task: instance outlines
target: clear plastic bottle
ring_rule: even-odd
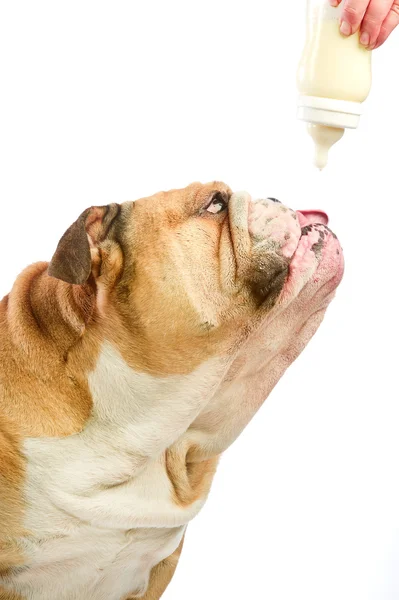
[[[335,8],[331,6],[327,0],[307,0],[307,18],[306,41],[298,69],[297,84],[299,93],[298,104],[298,118],[308,123],[308,130],[315,143],[315,165],[321,169],[326,165],[330,147],[342,137],[345,128],[356,128],[359,123],[362,102],[367,98],[371,85],[371,52],[360,45],[358,33],[348,37],[342,36],[339,30],[339,22],[343,4]]]

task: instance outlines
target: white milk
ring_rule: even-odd
[[[341,139],[344,133],[344,129],[326,126],[315,123],[308,123],[307,130],[314,142],[315,146],[314,165],[321,170],[327,165],[328,159],[328,153],[330,149],[335,143]]]
[[[328,149],[342,137],[345,128],[357,128],[361,112],[361,103],[367,98],[371,85],[371,52],[360,45],[358,33],[348,38],[343,37],[339,30],[339,20],[342,9],[342,4],[337,9],[330,6],[328,0],[307,0],[307,37],[298,71],[297,83],[300,96],[298,100],[298,117],[310,124],[308,130],[315,143],[316,148],[315,163],[321,169],[327,164]]]

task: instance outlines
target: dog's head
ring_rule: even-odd
[[[324,311],[343,273],[343,257],[338,241],[328,228],[325,213],[297,213],[273,199],[253,201],[248,193],[233,193],[224,183],[214,182],[206,185],[195,183],[184,189],[162,192],[137,201],[87,209],[62,237],[49,267],[49,274],[71,284],[90,286],[94,290],[98,314],[108,325],[108,333],[135,367],[156,374],[187,373],[212,356],[234,355],[248,336],[276,318],[295,336],[314,315]]]

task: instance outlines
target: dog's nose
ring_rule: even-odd
[[[294,253],[297,246],[301,231],[301,227],[299,221],[299,217],[290,209],[283,204],[269,197],[249,203],[247,215],[248,231],[255,244],[258,248],[262,247],[265,252],[267,247],[273,248],[273,252],[278,253],[285,258],[291,258]]]

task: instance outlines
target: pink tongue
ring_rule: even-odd
[[[304,211],[297,211],[298,219],[301,227],[312,224],[319,223],[327,225],[329,221],[328,216],[325,212],[318,210],[306,210]]]

